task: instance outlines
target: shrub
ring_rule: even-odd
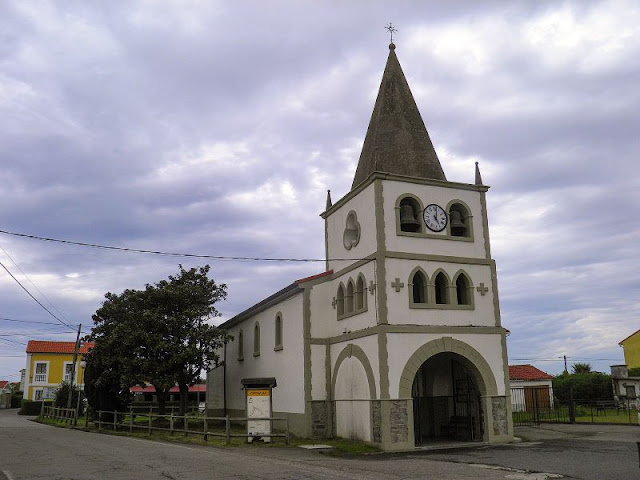
[[[23,397],[23,392],[16,392],[12,394],[11,399],[11,403],[10,407],[13,408],[20,408],[22,403]]]
[[[613,401],[613,391],[610,375],[597,372],[573,374],[562,374],[553,378],[553,387],[554,395],[561,401],[566,402],[570,399],[569,390],[570,386],[573,385],[573,399],[577,401],[595,402],[597,400]]]
[[[41,411],[42,401],[38,401],[24,400],[23,398],[21,408],[18,414],[23,415],[39,415]]]

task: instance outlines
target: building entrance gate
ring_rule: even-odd
[[[441,353],[427,360],[416,373],[412,388],[415,440],[417,445],[444,439],[450,439],[462,441],[480,441],[483,437],[483,415],[478,386],[474,376],[459,360],[459,355],[452,353]]]

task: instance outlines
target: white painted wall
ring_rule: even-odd
[[[311,395],[313,400],[327,400],[326,369],[326,345],[311,345],[311,380],[312,388]]]
[[[326,282],[313,286],[310,297],[311,319],[311,338],[324,338],[341,335],[346,330],[354,332],[377,324],[376,313],[376,297],[366,290],[365,295],[367,311],[339,320],[337,318],[337,308],[332,307],[332,300],[336,295],[341,281],[346,289],[349,279],[356,283],[360,272],[364,275],[366,286],[373,280],[375,284],[375,262],[371,261],[358,268]]]
[[[468,325],[481,326],[495,326],[495,322],[491,276],[491,268],[487,265],[476,265],[396,259],[387,259],[386,278],[386,284],[388,312],[388,323],[393,324],[439,325],[464,326]],[[434,274],[438,269],[444,270],[452,282],[456,273],[461,269],[466,272],[473,285],[474,310],[451,310],[435,308],[431,309],[409,309],[409,301],[412,290],[410,283],[410,273],[417,267],[421,267],[429,277],[429,282],[433,284]],[[398,293],[391,285],[398,277],[404,286]],[[490,290],[483,296],[475,289],[481,282]],[[455,290],[450,290],[450,295],[455,296]]]
[[[426,253],[434,255],[442,255],[486,258],[485,254],[480,198],[480,193],[476,191],[417,184],[385,180],[383,183],[384,217],[386,233],[386,246],[389,251],[420,253]],[[398,198],[405,193],[410,193],[420,198],[424,206],[434,203],[445,209],[451,200],[457,199],[465,203],[471,211],[473,228],[474,242],[469,242],[444,239],[401,236],[396,234],[396,214],[395,205]],[[425,229],[427,233],[446,237],[446,230],[438,233]]]
[[[303,294],[301,292],[278,304],[270,307],[230,329],[229,333],[234,336],[234,340],[227,346],[227,408],[238,409],[245,409],[245,398],[241,383],[241,378],[266,377],[276,377],[277,387],[273,389],[273,410],[279,412],[304,413],[303,320]],[[274,352],[275,340],[275,319],[277,311],[282,313],[283,331],[283,350]],[[260,356],[254,357],[253,351],[254,326],[257,320],[260,324],[261,336]],[[242,328],[244,336],[244,361],[238,361],[238,332]]]
[[[386,336],[389,354],[389,374],[390,394],[392,398],[398,395],[400,378],[408,360],[419,348],[430,341],[443,337],[443,334],[422,334],[418,333],[406,334],[391,333]],[[502,356],[501,336],[497,334],[461,334],[450,333],[446,335],[469,345],[479,352],[488,363],[496,381],[498,395],[505,395],[506,389],[504,378],[504,368]]]
[[[364,368],[359,360],[355,356],[344,360],[340,366],[336,378],[336,392],[335,397],[337,433],[339,437],[371,441],[370,408],[370,399],[368,383]]]
[[[331,345],[330,350],[331,353],[332,377],[337,374],[335,369],[338,357],[345,348],[348,348],[349,344],[353,344],[359,347],[363,350],[369,361],[373,374],[375,385],[376,398],[380,398],[380,388],[378,336],[376,335],[369,336],[337,343]]]
[[[359,259],[371,254],[376,250],[376,239],[374,203],[374,186],[372,183],[356,196],[350,199],[327,218],[328,248],[329,268],[337,272],[354,262],[348,261],[330,260],[333,259]],[[343,238],[347,216],[351,210],[356,212],[358,221],[360,225],[360,239],[358,245],[348,250],[344,247]]]

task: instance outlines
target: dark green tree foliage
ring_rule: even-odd
[[[597,372],[586,373],[570,374],[564,373],[553,378],[553,390],[554,396],[563,402],[569,401],[570,395],[569,393],[570,385],[573,385],[573,397],[576,402],[581,403],[585,402],[590,403],[598,400],[603,401],[613,400],[613,392],[611,379],[610,375]]]
[[[587,363],[574,363],[572,366],[572,373],[575,374],[580,374],[591,373],[592,369],[591,364]]]
[[[87,363],[84,374],[85,390],[85,394],[90,407],[95,411],[110,411],[110,412],[123,410],[130,402],[130,395],[128,390],[125,386],[124,377],[120,369],[120,361],[112,355],[104,344],[100,344],[95,346],[85,357]]]
[[[120,295],[108,293],[102,306],[93,317],[95,325],[90,338],[97,343],[91,353],[99,357],[105,369],[118,377],[122,388],[146,382],[153,384],[158,397],[159,409],[163,412],[170,388],[178,384],[181,394],[181,415],[187,411],[188,386],[198,381],[201,370],[207,370],[217,359],[216,350],[223,345],[227,337],[225,333],[206,321],[220,315],[213,304],[226,298],[226,284],[217,285],[214,280],[208,278],[209,266],[186,270],[180,265],[179,274],[152,285],[148,284],[143,291],[127,290]],[[94,357],[88,356],[88,368]]]
[[[71,404],[74,409],[78,403],[78,397],[80,394],[80,389],[74,385],[73,387],[67,382],[63,382],[61,386],[57,389],[55,393],[54,404],[55,407],[63,408],[67,408],[68,403],[68,396],[71,395],[72,397]],[[82,404],[81,406],[81,414],[82,412]]]
[[[631,377],[640,377],[640,367],[636,367],[632,368],[628,368],[628,376]]]

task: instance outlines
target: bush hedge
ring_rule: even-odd
[[[591,373],[573,374],[562,374],[553,378],[553,394],[561,401],[566,402],[570,399],[569,391],[571,384],[573,387],[573,399],[577,402],[613,401],[613,389],[610,375],[597,372],[589,372]]]
[[[22,403],[21,408],[18,414],[23,415],[39,415],[41,411],[42,405],[42,401],[23,400]]]

